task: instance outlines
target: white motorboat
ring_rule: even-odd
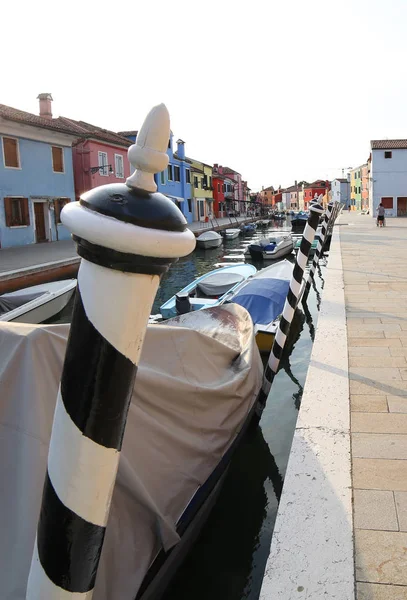
[[[222,245],[222,236],[218,233],[214,231],[207,231],[198,236],[196,240],[197,247],[205,249],[216,248]]]
[[[4,294],[0,296],[0,321],[19,322],[34,324],[42,323],[61,312],[68,303],[74,293],[76,286],[76,279],[70,279],[33,286],[13,292]]]
[[[255,274],[257,270],[253,265],[245,264],[232,265],[211,271],[199,277],[190,283],[160,306],[160,312],[163,318],[166,319],[189,312],[216,306],[222,304],[224,297],[249,277]]]
[[[274,236],[261,239],[254,243],[249,245],[246,250],[245,256],[249,256],[253,259],[257,260],[261,259],[266,260],[275,260],[280,259],[292,253],[293,249],[293,238],[289,235],[287,236]]]
[[[225,238],[226,240],[230,240],[234,239],[238,237],[240,233],[240,229],[231,228],[225,230]]]

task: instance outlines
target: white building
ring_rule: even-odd
[[[397,140],[375,140],[371,141],[370,194],[370,213],[374,218],[377,213],[377,208],[380,202],[384,205],[386,216],[390,217],[395,216],[407,216],[407,139],[399,139]]]
[[[350,184],[349,179],[343,178],[336,178],[331,183],[331,200],[334,202],[338,201],[345,205],[346,210],[349,206],[350,190]]]

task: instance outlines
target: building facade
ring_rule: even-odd
[[[350,198],[351,210],[355,211],[360,211],[362,206],[362,199],[361,190],[362,186],[361,179],[361,166],[357,167],[357,168],[350,170]]]
[[[344,208],[348,210],[350,201],[349,194],[350,183],[347,178],[336,178],[331,183],[331,197],[332,201],[337,202],[344,204]]]
[[[192,221],[206,221],[214,216],[213,179],[213,168],[212,166],[197,160],[189,158],[188,160],[190,165],[191,177],[192,211]]]
[[[304,193],[304,197],[303,201],[304,203],[304,207],[302,210],[309,211],[309,204],[317,195],[317,197],[321,195],[324,197],[330,189],[330,182],[322,180],[317,180],[309,184],[304,185],[303,191]]]
[[[65,203],[75,200],[75,195],[72,154],[72,145],[75,141],[77,135],[59,119],[52,119],[51,103],[52,99],[51,94],[39,94],[41,117],[0,104],[0,248],[5,248],[36,243],[69,239],[70,233],[60,221],[60,213]]]
[[[371,157],[369,195],[369,207],[371,216],[376,217],[378,205],[382,203],[385,209],[385,213],[387,217],[393,217],[398,216],[402,217],[407,216],[407,140],[403,139],[396,140],[375,140],[371,142]]]
[[[361,166],[361,206],[362,210],[367,210],[369,207],[369,164],[367,163]]]
[[[275,191],[273,186],[270,186],[266,188],[262,187],[262,190],[259,192],[261,197],[262,205],[270,207],[274,206],[274,195]]]

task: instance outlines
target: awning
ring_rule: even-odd
[[[180,197],[173,196],[168,194],[166,194],[166,196],[173,200],[174,200],[179,203],[182,202],[184,202],[185,199]]]
[[[212,198],[205,198],[207,202],[213,202],[214,199]]]

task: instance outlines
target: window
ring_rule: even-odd
[[[53,171],[59,173],[63,173],[64,171],[63,149],[60,147],[56,147],[52,146],[52,155]]]
[[[382,197],[381,199],[381,203],[382,203],[384,208],[387,209],[393,209],[393,197]]]
[[[227,185],[223,184],[223,193],[227,192],[226,191],[226,186]]]
[[[209,177],[209,184],[211,190],[212,188],[212,177]]]
[[[180,167],[178,166],[174,166],[174,179],[176,182],[180,182]]]
[[[206,184],[205,182],[205,178],[203,177],[201,177],[201,187],[203,190]]]
[[[124,178],[124,166],[123,155],[115,154],[115,168],[116,178]]]
[[[165,185],[165,171],[162,171],[160,174],[160,181],[162,185]]]
[[[190,183],[191,182],[190,177],[190,170],[188,169],[187,168],[185,172],[186,176],[186,183]]]
[[[392,157],[392,152],[390,151],[385,151],[384,154],[384,158],[387,159],[391,159]]]
[[[170,137],[168,144],[168,149],[171,149],[171,139]]]
[[[4,166],[8,168],[20,168],[20,160],[19,153],[18,140],[14,138],[3,137],[2,140],[3,144]]]
[[[361,192],[361,188],[359,185],[358,190],[358,194],[362,193]]]
[[[218,192],[219,194],[220,192],[220,184],[219,182],[217,186]]]
[[[61,222],[60,216],[62,209],[65,205],[66,204],[70,202],[70,198],[56,198],[54,201],[55,218],[55,222],[58,224],[62,223]]]
[[[173,179],[173,169],[172,165],[168,165],[167,171],[167,175],[168,181],[172,181]]]
[[[192,210],[191,203],[191,198],[189,198],[187,199],[188,205],[188,210],[191,214]]]
[[[198,205],[199,217],[204,217],[205,213],[204,202],[202,199],[202,201],[198,201]]]
[[[7,227],[15,227],[30,226],[30,221],[28,199],[20,197],[8,197],[4,198],[5,218]]]
[[[194,188],[198,188],[199,186],[198,181],[198,177],[195,177],[194,175]]]
[[[99,151],[98,154],[98,163],[99,167],[104,167],[99,169],[99,174],[102,176],[108,176],[108,159],[107,154],[108,153]]]

